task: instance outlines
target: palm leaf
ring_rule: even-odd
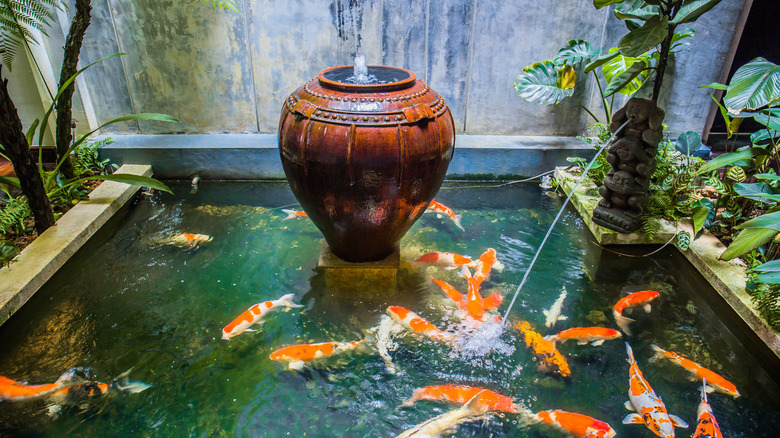
[[[516,91],[525,99],[529,101],[548,105],[555,104],[572,95],[576,79],[576,74],[571,66],[556,66],[554,62],[548,60],[535,63],[523,69],[524,73],[518,76],[515,85]]]
[[[748,148],[733,152],[723,154],[709,161],[696,172],[699,174],[705,174],[711,171],[737,162],[743,160],[757,156],[769,154],[765,149],[755,147],[753,148]]]

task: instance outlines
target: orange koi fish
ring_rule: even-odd
[[[210,236],[205,234],[196,234],[184,232],[172,236],[167,242],[172,245],[177,247],[191,249],[195,249],[204,243],[210,242],[214,239]]]
[[[466,309],[466,296],[459,291],[447,282],[435,279],[431,280],[444,292],[447,297],[458,305],[459,309],[465,311]],[[482,305],[485,310],[492,310],[498,308],[502,302],[503,297],[495,292],[482,300]]]
[[[438,267],[449,270],[459,268],[463,266],[472,266],[476,264],[476,262],[467,256],[465,256],[449,252],[434,252],[425,254],[413,262],[419,264],[425,264]]]
[[[656,394],[644,377],[636,362],[630,345],[626,343],[628,358],[630,364],[629,375],[630,380],[629,399],[625,404],[626,408],[635,412],[626,416],[623,420],[622,424],[644,424],[656,435],[663,438],[675,438],[674,427],[688,428],[688,424],[677,416],[669,414],[662,400]]]
[[[401,306],[389,306],[386,312],[395,321],[413,332],[422,334],[434,340],[446,343],[453,341],[454,335],[439,329],[429,322],[415,313]]]
[[[291,308],[303,307],[302,305],[296,304],[292,301],[294,293],[284,295],[276,300],[271,300],[256,304],[241,314],[226,326],[222,329],[222,339],[227,340],[246,331],[254,331],[248,328],[254,324],[261,323],[263,317],[271,310],[282,307]]]
[[[478,286],[479,285],[490,276],[491,271],[494,267],[498,271],[503,270],[503,265],[497,260],[495,248],[488,248],[479,258],[476,264],[473,276],[477,281]]]
[[[60,376],[54,383],[46,384],[31,385],[13,380],[6,377],[0,376],[0,401],[6,400],[11,401],[21,401],[42,398],[70,385],[73,381],[75,374],[71,369]]]
[[[718,424],[714,416],[712,409],[707,400],[707,383],[706,378],[703,381],[701,396],[701,401],[697,411],[698,423],[695,433],[691,438],[724,438]]]
[[[718,374],[688,359],[684,355],[664,350],[654,344],[650,346],[656,352],[656,359],[665,358],[682,367],[690,372],[692,380],[706,379],[708,384],[707,388],[708,392],[716,391],[722,393],[735,397],[739,397],[740,395],[735,385]]]
[[[479,393],[482,393],[478,400],[492,411],[515,413],[521,412],[514,402],[512,398],[484,388],[461,385],[445,384],[447,385],[435,385],[415,389],[411,398],[401,406],[409,406],[419,400],[444,401],[459,404],[463,404]]]
[[[287,213],[287,215],[283,220],[295,219],[296,218],[301,218],[301,217],[305,218],[309,217],[305,211],[300,211],[285,209],[280,210],[285,213]]]
[[[463,231],[466,231],[461,224],[461,215],[456,215],[452,209],[441,203],[435,200],[432,200],[425,212],[432,213],[436,213],[437,217],[446,216],[450,218],[455,224],[459,228]]]
[[[571,371],[565,357],[558,351],[553,343],[545,340],[542,335],[534,331],[527,321],[519,321],[517,327],[524,336],[524,341],[526,345],[539,358],[537,368],[540,372],[556,374],[564,378],[571,377]]]
[[[366,339],[361,341],[339,342],[327,342],[308,344],[302,344],[289,346],[278,349],[273,352],[269,356],[271,360],[282,362],[287,364],[289,369],[301,370],[303,366],[315,360],[333,356],[333,355],[353,350],[366,342]]]
[[[639,306],[642,306],[646,313],[650,313],[651,309],[650,301],[651,301],[659,297],[659,293],[651,290],[646,290],[633,293],[619,300],[613,308],[613,314],[618,325],[625,334],[631,335],[628,324],[636,320],[623,316],[623,312],[627,309]]]
[[[539,411],[535,416],[537,420],[550,425],[563,432],[567,433],[576,438],[610,438],[615,437],[616,433],[609,424],[603,421],[595,419],[586,415],[558,410]]]
[[[548,336],[543,339],[554,343],[559,342],[563,343],[569,340],[576,340],[579,345],[584,345],[590,342],[593,346],[598,346],[607,340],[612,340],[623,336],[619,331],[609,328],[599,327],[578,327],[564,330],[554,335]]]

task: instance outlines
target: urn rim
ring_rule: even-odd
[[[318,74],[317,78],[321,86],[329,89],[347,92],[357,93],[387,92],[400,90],[412,87],[416,81],[416,76],[412,71],[397,67],[381,65],[368,65],[369,73],[383,72],[381,73],[395,72],[402,76],[401,78],[391,82],[383,83],[357,84],[339,81],[334,77],[345,71],[351,72],[354,68],[354,65],[343,65],[324,69]]]

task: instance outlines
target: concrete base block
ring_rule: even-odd
[[[378,288],[383,289],[395,285],[397,274],[400,264],[400,251],[398,247],[389,256],[382,260],[371,262],[356,263],[345,261],[332,253],[325,239],[323,241],[318,264],[318,268],[324,270],[329,288],[346,289],[357,291],[372,291]]]

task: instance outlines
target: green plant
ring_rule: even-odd
[[[46,27],[53,18],[52,8],[63,8],[64,4],[61,0],[0,0],[0,52],[2,56],[2,63],[10,70],[15,55],[19,47],[25,44],[34,43],[30,29],[34,29],[46,35]]]
[[[24,233],[24,220],[30,216],[31,212],[25,198],[21,196],[19,197],[10,197],[4,200],[0,209],[0,234],[7,235],[12,233],[19,234]]]

